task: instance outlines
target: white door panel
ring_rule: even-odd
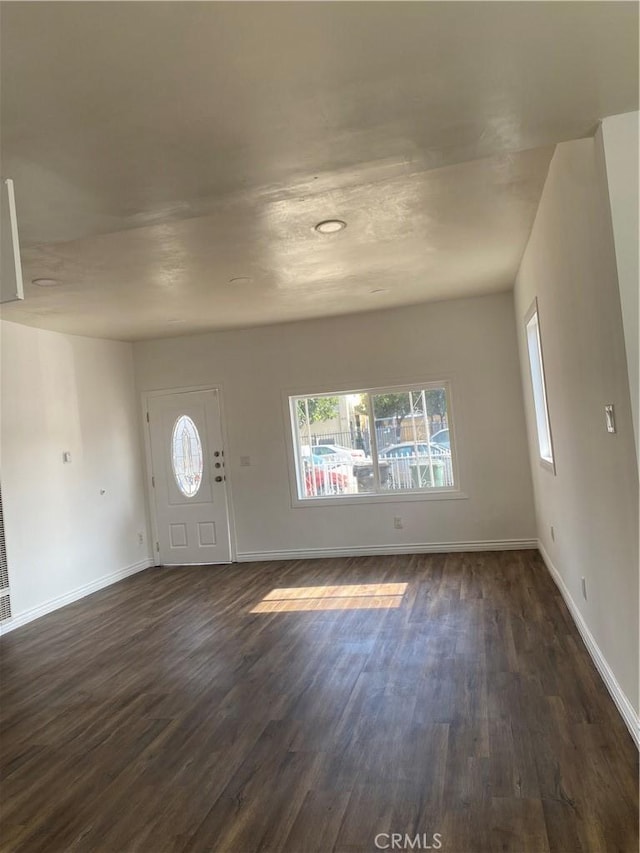
[[[217,390],[209,390],[151,396],[148,407],[153,481],[153,501],[156,514],[159,558],[162,564],[226,563],[230,561],[230,539],[220,412]]]

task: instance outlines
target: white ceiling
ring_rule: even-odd
[[[204,3],[6,3],[2,4],[2,175],[15,179],[25,278],[56,277],[61,285],[46,290],[27,284],[26,302],[2,308],[7,319],[64,331],[130,340],[331,315],[510,288],[525,245],[555,142],[592,134],[600,117],[638,108],[638,4],[626,2]],[[334,236],[316,234],[312,225],[333,215],[347,220],[348,229]]]

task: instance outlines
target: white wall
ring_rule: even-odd
[[[597,140],[587,139],[559,144],[553,157],[532,233],[517,278],[515,297],[539,534],[544,549],[605,660],[626,697],[638,710],[638,482],[620,302],[605,180]],[[534,415],[525,344],[524,316],[537,295],[557,475],[541,467],[537,458]],[[616,407],[617,435],[606,432],[604,406],[612,402]],[[582,598],[580,579],[586,577],[588,600]],[[555,528],[555,542],[550,537],[550,525]]]
[[[55,599],[70,600],[79,592],[98,588],[105,579],[148,564],[147,536],[137,408],[133,382],[132,345],[91,339],[35,329],[3,321],[0,325],[2,487],[13,617],[46,611]],[[71,464],[63,464],[64,451],[72,453]],[[138,544],[138,532],[144,532],[144,545]]]
[[[609,117],[603,120],[597,136],[604,154],[618,275],[633,418],[637,460],[640,461],[640,361],[639,338],[639,248],[638,244],[639,224],[639,114],[638,111]]]
[[[487,543],[535,539],[535,524],[511,293],[471,299],[456,300],[355,316],[133,344],[139,391],[212,384],[222,386],[229,442],[226,457],[231,481],[239,556],[285,553],[367,549],[438,543]],[[452,378],[460,461],[466,499],[293,508],[289,486],[283,395],[353,389],[414,381],[421,379]],[[239,467],[239,456],[251,456],[252,467]],[[404,518],[404,530],[393,529],[393,516]]]

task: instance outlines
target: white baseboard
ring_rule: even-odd
[[[593,661],[624,721],[637,747],[640,748],[640,719],[633,706],[619,684],[613,672],[579,610],[558,570],[553,563],[541,542],[537,544],[541,555],[564,600],[578,630]]]
[[[125,578],[152,566],[153,562],[151,558],[146,558],[131,565],[99,578],[60,596],[49,600],[38,606],[22,612],[1,623],[0,624],[0,636],[9,632],[36,619]]]
[[[332,547],[308,549],[291,549],[275,551],[237,552],[237,562],[307,559],[359,556],[375,556],[399,554],[459,552],[468,551],[488,551],[534,549],[538,547],[538,539],[515,539],[511,540],[488,540],[464,542],[414,543],[377,546]]]

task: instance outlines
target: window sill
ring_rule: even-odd
[[[539,461],[540,467],[549,472],[555,476],[556,473],[555,464],[553,461],[540,457],[539,456]]]
[[[468,499],[468,494],[456,489],[442,489],[429,492],[412,492],[381,494],[357,495],[351,494],[335,495],[302,499],[295,497],[292,502],[293,508],[303,508],[325,506],[331,506],[354,505],[384,503],[397,503],[415,501],[442,501]]]

